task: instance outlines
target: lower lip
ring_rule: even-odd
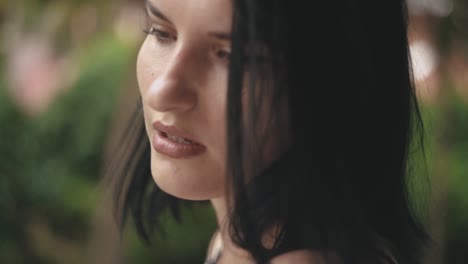
[[[161,154],[174,158],[178,159],[183,158],[187,158],[202,154],[206,149],[206,147],[200,144],[182,144],[171,140],[167,138],[165,134],[159,131],[155,131],[153,138],[153,146],[156,151]]]

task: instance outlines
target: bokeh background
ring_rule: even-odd
[[[132,225],[128,225],[121,239],[116,231],[106,187],[101,180],[120,136],[136,104],[138,93],[135,71],[136,55],[144,37],[145,21],[143,0],[59,0],[0,0],[0,263],[202,263],[210,237],[216,226],[213,212],[209,205],[201,205],[183,211],[184,223],[178,223],[168,217],[164,221],[166,232],[165,239],[158,237],[152,247],[147,247],[138,240]],[[468,264],[468,0],[407,0],[410,12],[410,27],[409,34],[414,76],[425,122],[426,142],[426,165],[420,166],[431,182],[426,212],[423,217],[434,240],[433,248],[427,252],[426,264]]]

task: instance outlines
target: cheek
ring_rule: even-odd
[[[145,98],[146,92],[151,82],[151,75],[149,69],[148,71],[149,65],[148,59],[145,55],[145,48],[144,43],[138,54],[136,64],[136,70],[138,86],[139,90],[142,100],[144,117],[146,130],[149,136],[149,131],[148,120],[152,119],[148,116],[149,112],[145,103],[146,102]],[[151,141],[151,138],[148,139]]]
[[[149,36],[143,43],[139,51],[136,62],[136,71],[138,84],[141,95],[143,97],[145,96],[147,91],[155,80],[163,71],[166,63],[168,59],[169,51],[159,49],[155,47],[152,39]]]
[[[159,62],[162,60],[157,58],[151,48],[151,44],[147,38],[141,47],[137,57],[136,64],[136,70],[138,86],[141,97],[141,101],[143,108],[143,112],[145,121],[145,125],[148,135],[150,135],[152,119],[153,121],[156,117],[156,114],[151,108],[148,103],[148,97],[149,95],[148,90],[150,89],[151,85],[157,77],[161,71],[163,65]],[[152,140],[150,136],[149,140]]]
[[[146,41],[145,42],[140,49],[140,50],[137,57],[136,66],[137,79],[140,92],[142,97],[143,97],[151,82],[152,76],[151,71],[151,67],[150,58],[147,54]]]
[[[211,89],[204,97],[204,102],[206,121],[206,131],[212,141],[214,155],[219,163],[225,164],[227,143],[226,126],[227,126],[226,119],[226,108],[227,100],[226,102],[227,86],[227,78],[219,78],[210,85]]]

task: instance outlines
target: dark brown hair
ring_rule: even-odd
[[[233,0],[233,24],[227,108],[228,153],[227,158],[230,234],[234,242],[251,253],[258,263],[267,263],[272,257],[291,250],[303,248],[334,252],[346,263],[386,263],[393,257],[401,264],[421,264],[421,249],[428,236],[414,213],[409,185],[412,176],[409,172],[410,146],[422,150],[422,122],[412,83],[408,48],[406,6],[403,0],[370,1],[365,0],[321,1],[308,2],[293,0]],[[154,184],[150,170],[150,150],[140,111],[135,122],[129,126],[136,131],[133,138],[133,150],[122,167],[118,169],[119,181],[116,200],[122,227],[126,215],[130,212],[142,237],[150,241],[149,231],[158,226],[158,215],[168,208],[177,219],[181,204],[191,204],[163,192]],[[268,134],[278,127],[277,117],[284,105],[279,103],[287,97],[288,127],[280,127],[291,141],[281,156],[265,169],[260,161]],[[247,113],[243,113],[242,92],[248,92],[250,98],[268,94],[267,108],[271,118],[271,128],[259,134],[258,115],[264,107],[255,100],[249,100]],[[262,244],[261,237],[268,229],[279,223],[277,240],[271,248]],[[249,74],[250,85],[242,87],[245,73]]]

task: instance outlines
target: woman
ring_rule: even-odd
[[[426,239],[425,232],[413,215],[408,189],[408,155],[414,128],[421,128],[420,116],[411,82],[404,1],[315,1],[311,9],[301,1],[265,0],[145,0],[149,25],[137,62],[137,74],[145,125],[135,136],[134,147],[122,171],[117,193],[123,220],[130,211],[143,238],[148,239],[148,230],[158,225],[158,213],[168,208],[176,215],[182,202],[210,200],[215,210],[219,226],[209,251],[207,263],[420,263],[420,246]]]

